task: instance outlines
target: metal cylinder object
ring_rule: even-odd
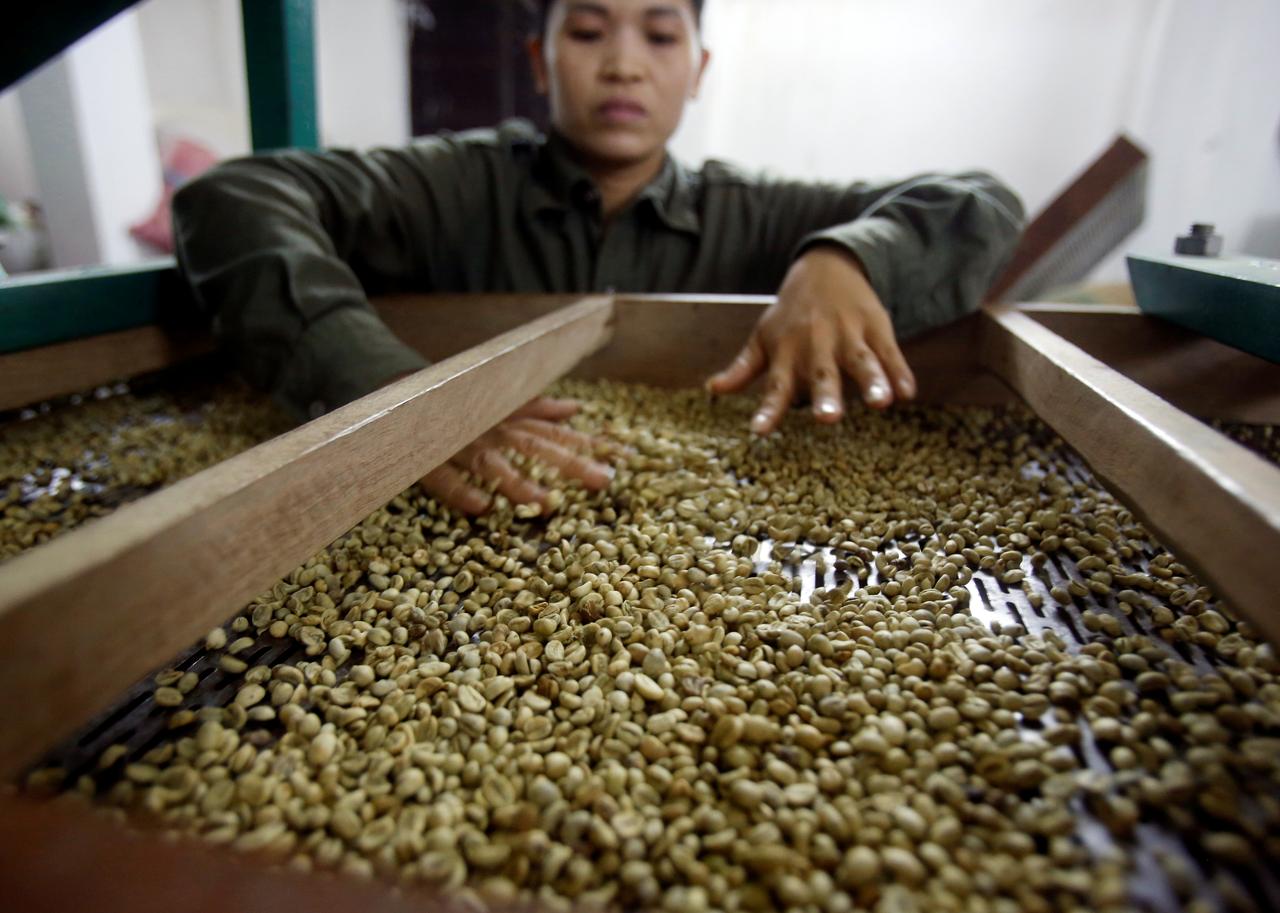
[[[1223,238],[1214,232],[1214,224],[1204,223],[1196,223],[1191,226],[1190,234],[1178,237],[1175,243],[1175,254],[1215,257],[1221,253]]]

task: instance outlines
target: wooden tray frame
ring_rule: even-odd
[[[558,377],[568,373],[677,387],[694,385],[736,352],[770,298],[695,296],[416,296],[381,299],[376,305],[396,334],[435,361],[433,366],[20,556],[0,567],[0,690],[9,709],[0,731],[0,775],[11,780],[112,702],[116,695],[239,610],[250,599]],[[1273,643],[1280,644],[1280,622],[1268,573],[1280,550],[1280,469],[1187,414],[1255,423],[1280,423],[1280,367],[1123,307],[998,305],[905,345],[924,402],[994,405],[1025,400],[1160,537]],[[152,326],[0,356],[0,408],[8,408],[179,362],[211,348],[207,338],[170,338]]]

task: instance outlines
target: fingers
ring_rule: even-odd
[[[853,339],[845,338],[840,353],[840,367],[854,380],[861,392],[864,402],[872,408],[885,408],[893,402],[893,390],[877,355],[861,338]]]
[[[462,462],[473,475],[481,479],[496,483],[498,491],[509,499],[513,504],[546,503],[549,493],[546,489],[521,474],[500,451],[488,446],[472,445],[454,459],[455,463]]]
[[[532,400],[514,412],[510,418],[533,418],[556,422],[565,420],[580,412],[580,405],[576,400],[548,397],[539,397]]]
[[[916,380],[897,343],[891,324],[886,320],[883,326],[868,333],[868,344],[877,357],[898,398],[905,400],[914,400],[917,390]]]
[[[495,435],[486,435],[485,439],[464,449],[449,462],[428,473],[422,480],[423,488],[449,508],[471,515],[486,513],[493,505],[490,494],[470,481],[467,474],[496,486],[496,490],[514,504],[547,503],[551,492],[523,475],[491,442]],[[561,474],[581,480],[587,488],[604,489],[613,478],[614,469],[578,455],[571,449],[548,437],[515,427],[504,427],[494,433],[503,443],[560,470]],[[590,437],[579,435],[590,442]]]
[[[825,423],[837,423],[843,416],[843,387],[841,375],[833,352],[828,345],[819,346],[816,342],[810,360],[809,383],[813,414],[817,421]]]
[[[488,493],[471,484],[462,470],[450,463],[445,463],[428,473],[421,481],[422,487],[439,501],[448,507],[459,512],[474,515],[483,513],[491,507],[492,500]]]
[[[522,418],[507,423],[506,427],[524,431],[549,439],[568,449],[589,453],[606,448],[609,443],[555,422],[532,418]]]
[[[758,334],[754,332],[748,342],[727,368],[712,376],[707,382],[707,390],[716,395],[737,392],[745,387],[764,370],[767,360],[766,354]]]
[[[555,442],[570,450],[605,458],[612,458],[629,452],[627,447],[607,439],[593,436],[553,422],[530,418],[517,420],[507,423],[508,427],[526,431]]]
[[[732,392],[749,383],[767,364],[768,378],[765,392],[751,423],[751,430],[758,435],[769,435],[778,427],[790,406],[798,384],[808,385],[816,420],[826,423],[838,423],[844,415],[842,371],[853,379],[867,405],[873,408],[886,408],[897,397],[906,400],[914,398],[916,391],[915,379],[894,339],[891,327],[865,333],[861,327],[844,327],[841,331],[817,330],[800,347],[802,357],[797,358],[795,347],[784,342],[766,356],[754,338],[729,367],[708,382],[708,388],[715,393]]]
[[[770,367],[765,391],[750,426],[753,433],[763,436],[772,433],[778,426],[789,409],[795,393],[795,380],[793,374],[793,358],[788,350],[782,350],[777,353]]]
[[[423,488],[448,507],[469,514],[479,514],[491,509],[493,498],[487,491],[473,483],[472,479],[488,484],[514,504],[548,503],[550,492],[518,470],[501,450],[507,446],[558,470],[564,476],[577,479],[590,489],[605,489],[614,476],[613,468],[583,456],[578,451],[590,453],[605,447],[608,443],[558,423],[579,412],[579,404],[572,400],[540,397],[529,402],[504,422],[494,428],[422,479]]]
[[[615,474],[613,468],[585,457],[552,438],[518,426],[503,426],[498,430],[506,444],[526,456],[538,459],[549,466],[558,469],[563,476],[579,479],[588,489],[599,490],[607,487]]]
[[[608,456],[626,452],[626,448],[611,440],[582,433],[559,423],[577,414],[581,409],[581,404],[575,400],[540,397],[527,404],[509,418],[508,423],[550,438],[567,447],[585,452]]]

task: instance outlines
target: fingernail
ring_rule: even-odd
[[[910,398],[915,396],[917,392],[914,381],[908,377],[903,377],[899,383],[901,389],[904,396]]]
[[[822,399],[817,406],[817,411],[819,415],[826,417],[836,416],[839,412],[839,405],[834,399]]]
[[[887,399],[889,395],[889,391],[886,385],[880,382],[874,382],[866,389],[866,397],[869,402],[881,402]]]
[[[768,426],[770,417],[769,413],[765,411],[761,411],[756,414],[751,421],[751,430],[758,434],[764,433]]]

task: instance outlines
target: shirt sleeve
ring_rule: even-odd
[[[976,309],[990,285],[1011,256],[1023,228],[1025,212],[1017,195],[994,176],[981,171],[950,175],[925,175],[890,184],[859,184],[848,187],[785,182],[765,186],[769,246],[788,256],[785,266],[814,245],[835,244],[856,256],[893,320],[896,334],[903,339],[954,320]]]
[[[173,207],[177,258],[201,306],[213,317],[215,334],[251,384],[268,391],[299,420],[306,420],[366,394],[395,377],[425,367],[425,359],[393,335],[370,306],[367,295],[429,284],[431,252],[454,243],[452,221],[485,201],[467,198],[483,191],[484,182],[469,179],[467,157],[449,140],[432,140],[401,149],[366,153],[291,151],[225,162],[177,192]]]

